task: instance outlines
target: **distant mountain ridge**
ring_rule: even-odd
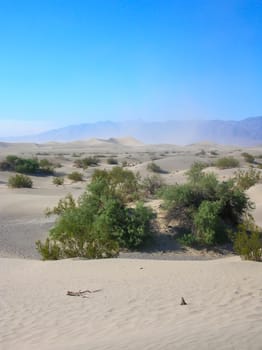
[[[184,121],[174,120],[159,122],[128,121],[120,122],[113,122],[109,121],[93,123],[87,123],[78,125],[74,125],[52,130],[34,135],[29,135],[21,137],[10,137],[0,138],[0,141],[19,142],[48,142],[52,141],[61,142],[66,142],[94,138],[108,139],[123,138],[129,135],[147,144],[161,144],[165,143],[174,144],[187,144],[204,141],[208,141],[221,144],[242,145],[253,145],[262,144],[262,117],[255,117],[237,121],[209,120],[202,120]]]

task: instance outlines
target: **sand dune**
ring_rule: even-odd
[[[132,260],[113,259],[96,261],[68,260],[56,262],[46,262],[11,259],[1,259],[0,268],[1,273],[0,288],[1,297],[0,336],[2,349],[72,349],[76,350],[115,349],[163,349],[167,350],[180,349],[261,349],[262,339],[261,326],[262,316],[262,265],[258,263],[244,262],[235,257],[205,262]],[[88,298],[66,296],[67,290],[77,291],[81,289],[102,290],[96,293],[88,294]],[[185,306],[180,306],[181,295],[189,303]]]
[[[43,210],[54,205],[70,191],[76,198],[85,190],[86,182],[73,184],[67,178],[63,187],[53,186],[52,177],[32,177],[34,182],[33,189],[11,189],[6,186],[10,172],[0,172],[0,307],[0,349],[7,350],[19,349],[24,350],[111,350],[125,349],[129,350],[220,349],[260,350],[262,342],[261,324],[262,320],[262,264],[242,261],[237,256],[206,261],[175,261],[126,259],[90,260],[70,260],[44,262],[30,259],[39,259],[35,246],[35,241],[46,237],[54,219],[45,218]],[[89,146],[86,141],[64,144],[0,144],[1,160],[6,154],[36,155],[40,157],[49,157],[63,164],[57,171],[65,176],[76,169],[73,165],[77,153],[83,157],[101,153],[100,169],[113,167],[106,160],[111,153],[119,162],[126,161],[130,169],[140,172],[143,177],[151,174],[146,165],[153,160],[167,173],[160,174],[165,181],[172,184],[185,182],[185,172],[195,160],[208,161],[214,159],[211,150],[217,150],[217,157],[227,154],[234,155],[243,162],[241,155],[242,149],[206,144],[198,144],[183,148],[175,146],[132,146],[132,139],[106,141],[91,140]],[[262,184],[257,184],[246,192],[256,204],[254,215],[256,221],[262,228]],[[88,294],[88,298],[66,296],[67,290],[76,291],[86,289],[102,291]],[[220,170],[210,167],[204,171],[214,171],[221,180],[231,177],[236,169]],[[80,170],[87,182],[95,168]],[[197,257],[189,252],[179,254],[179,259]],[[163,259],[162,251],[148,257]],[[179,305],[182,295],[189,304],[184,306]],[[215,258],[203,252],[205,258]],[[261,155],[261,148],[257,148],[256,153]],[[28,259],[16,259],[24,256]]]

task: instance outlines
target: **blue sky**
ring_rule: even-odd
[[[129,120],[133,119],[154,120],[187,119],[241,119],[262,114],[262,0],[169,0],[0,0],[0,136],[24,134],[65,125],[106,120]]]

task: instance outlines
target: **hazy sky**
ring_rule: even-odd
[[[262,115],[262,0],[134,0],[0,0],[0,136],[29,133],[58,126],[103,120],[129,120],[133,119],[154,120],[183,119],[241,119],[252,116]]]

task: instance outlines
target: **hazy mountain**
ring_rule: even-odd
[[[0,141],[18,141],[39,142],[58,141],[63,142],[94,138],[120,138],[129,135],[145,143],[155,144],[159,143],[182,144],[186,144],[203,141],[209,141],[222,144],[249,145],[262,144],[262,117],[255,117],[237,121],[208,120],[198,121],[174,121],[152,122],[133,121],[119,122],[112,122],[108,121],[104,122],[90,123],[70,126],[45,132],[35,135],[30,135],[22,137],[16,137],[0,138]]]

